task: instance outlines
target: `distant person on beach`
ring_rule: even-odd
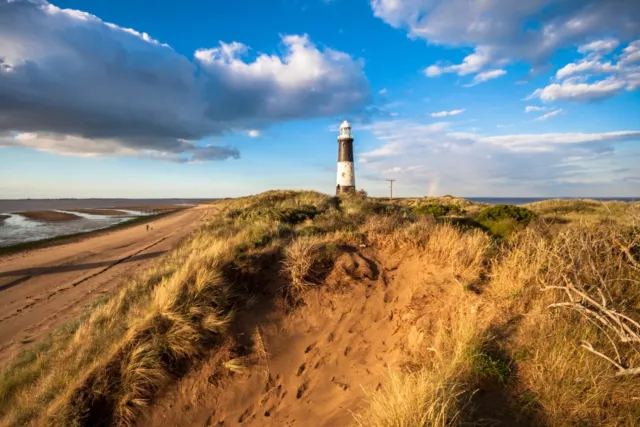
[[[149,231],[149,226],[147,223],[146,228],[146,230]]]

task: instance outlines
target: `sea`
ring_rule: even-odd
[[[125,216],[117,216],[97,215],[71,212],[82,218],[66,222],[48,222],[31,220],[15,213],[30,211],[57,211],[64,212],[68,209],[101,208],[112,208],[136,206],[183,205],[193,205],[216,199],[19,199],[17,200],[0,200],[0,215],[10,215],[5,219],[0,221],[0,247],[9,246],[17,244],[84,232],[88,232],[110,227],[139,216],[149,215],[144,212],[127,210]]]
[[[174,205],[192,205],[212,201],[217,199],[96,199],[34,199],[0,200],[0,215],[9,215],[8,219],[0,220],[0,247],[66,235],[97,230],[112,226],[137,216],[146,215],[142,212],[127,211],[127,216],[113,216],[95,215],[76,213],[82,219],[66,222],[45,222],[31,220],[14,213],[28,211],[47,211],[54,210],[63,212],[67,209],[98,208],[113,208],[133,206]],[[510,197],[469,197],[470,201],[494,204],[509,204],[520,205],[533,202],[547,200],[552,198]],[[601,198],[595,197],[590,199],[605,201],[638,201],[640,198],[620,197],[609,197]]]

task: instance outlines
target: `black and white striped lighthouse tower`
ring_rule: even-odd
[[[338,137],[339,151],[338,155],[337,176],[337,181],[336,194],[355,191],[355,178],[353,148],[353,138],[351,134],[351,125],[345,120],[340,127],[340,133]]]

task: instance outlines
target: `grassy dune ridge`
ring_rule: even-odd
[[[162,258],[154,268],[141,273],[113,297],[98,302],[82,319],[59,330],[36,348],[19,356],[0,376],[0,422],[9,425],[62,425],[66,426],[131,425],[145,412],[156,395],[211,353],[224,351],[235,341],[228,328],[235,314],[258,296],[267,269],[276,268],[287,283],[280,295],[294,309],[311,287],[322,286],[322,279],[342,247],[366,245],[384,253],[424,253],[430,262],[449,272],[462,288],[461,296],[440,308],[436,327],[426,332],[424,347],[407,355],[406,364],[389,371],[389,379],[379,392],[371,392],[368,404],[353,420],[363,426],[459,425],[482,420],[484,404],[478,389],[503,399],[513,418],[541,425],[638,425],[640,421],[640,242],[640,203],[577,201],[552,201],[532,203],[523,210],[492,207],[450,197],[386,201],[353,194],[336,199],[316,192],[272,191],[249,197],[223,200],[211,204],[220,213],[178,248]]]

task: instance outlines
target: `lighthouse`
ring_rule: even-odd
[[[337,139],[339,146],[337,172],[337,181],[336,194],[355,191],[355,179],[353,149],[353,138],[351,132],[351,125],[345,120],[340,127],[340,133]]]

